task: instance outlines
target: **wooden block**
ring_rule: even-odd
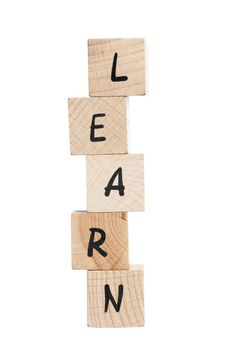
[[[127,136],[126,100],[124,97],[114,97],[112,98],[104,97],[102,98],[72,98],[68,99],[70,135],[70,146],[71,154],[75,155],[82,154],[119,154],[128,153]]]
[[[109,271],[88,271],[87,282],[88,304],[88,326],[93,327],[137,327],[144,326],[144,275],[143,266],[139,265],[132,265],[129,270]]]
[[[145,95],[146,91],[145,84],[145,48],[144,39],[140,38],[136,38],[132,39],[92,39],[88,40],[88,55],[89,77],[89,96],[122,96]]]
[[[118,269],[119,270],[128,269],[128,218],[127,213],[122,212],[110,213],[90,213],[83,211],[85,212],[73,212],[71,217],[72,231],[72,265],[73,269],[104,270]]]
[[[135,154],[128,154],[126,155],[109,155],[87,156],[86,168],[87,184],[87,205],[88,211],[94,212],[131,211],[144,211],[144,160],[143,155]]]

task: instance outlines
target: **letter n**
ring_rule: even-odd
[[[122,284],[119,285],[118,290],[118,299],[117,304],[110,290],[110,287],[107,283],[104,287],[105,295],[105,312],[109,311],[108,310],[109,302],[110,300],[116,312],[119,312],[120,310],[121,305],[123,297],[123,289],[124,289]]]

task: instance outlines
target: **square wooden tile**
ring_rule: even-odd
[[[121,154],[128,153],[127,130],[126,103],[126,98],[122,97],[105,97],[97,98],[68,98],[69,117],[70,139],[70,146],[71,154],[75,155],[102,154]]]
[[[122,96],[145,95],[146,91],[145,76],[145,46],[144,39],[140,38],[131,38],[127,39],[88,39],[88,57],[89,79],[89,96]]]
[[[140,154],[128,154],[126,155],[110,155],[88,156],[86,157],[87,195],[87,210],[93,212],[134,211],[144,211],[144,157]],[[113,189],[109,190],[111,186]]]
[[[77,211],[72,213],[71,219],[72,233],[72,265],[73,269],[102,270],[107,270],[118,269],[116,270],[128,269],[128,217],[126,212],[104,213],[99,213],[81,212]]]
[[[88,271],[87,282],[88,304],[87,302],[88,324],[89,327],[139,327],[144,326],[144,273],[142,265],[131,265],[129,270],[109,271]]]

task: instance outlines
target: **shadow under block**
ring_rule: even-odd
[[[140,38],[127,39],[88,39],[88,57],[89,79],[89,96],[124,96],[145,95],[146,91],[145,85],[145,46],[144,39]]]
[[[91,213],[83,211],[84,212],[73,212],[71,217],[72,233],[72,268],[75,269],[98,270],[123,270],[129,268],[128,261],[128,218],[127,213],[123,212],[109,213]]]
[[[98,154],[119,154],[128,153],[127,134],[126,100],[124,97],[107,97],[97,98],[69,98],[68,101],[69,117],[70,139],[70,146],[71,154],[75,155]]]
[[[93,212],[144,211],[144,156],[140,154],[129,154],[125,155],[110,155],[86,156],[87,198],[87,210]]]
[[[144,326],[144,271],[142,265],[131,265],[129,270],[109,271],[88,271],[87,280],[88,306],[87,304],[88,320],[88,327],[138,327]],[[113,303],[108,296],[110,292],[116,304]],[[117,305],[120,309],[116,308]]]

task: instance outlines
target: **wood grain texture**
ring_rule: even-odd
[[[89,96],[122,96],[145,95],[146,91],[145,82],[145,46],[144,39],[140,38],[135,38],[131,39],[88,39],[88,56],[89,78]],[[116,52],[118,55],[116,69],[116,76],[127,76],[129,80],[125,81],[112,82],[111,78],[111,74],[113,59]]]
[[[127,134],[126,100],[124,97],[107,97],[97,98],[69,98],[68,101],[69,117],[70,139],[70,146],[71,154],[75,155],[102,154],[119,154],[128,153]],[[105,141],[92,142],[90,139],[90,133],[93,114],[99,114],[101,113],[105,114],[105,116],[96,118],[95,123],[103,125],[104,127],[99,129],[95,129],[95,137],[106,137]]]
[[[87,285],[88,301],[87,305],[88,325],[90,327],[139,327],[144,326],[144,273],[142,265],[131,265],[129,270],[121,271],[88,271],[87,280]],[[104,288],[105,284],[109,284],[111,292],[116,301],[118,298],[118,287],[121,283],[123,286],[123,297],[121,306],[119,312],[116,311],[111,303],[105,313],[105,297]]]
[[[127,213],[122,212],[110,213],[99,213],[77,212],[73,212],[71,217],[72,235],[72,268],[75,269],[100,270],[123,269],[128,269],[128,218]],[[93,249],[93,256],[89,257],[87,253],[90,236],[90,227],[100,228],[105,232],[106,236],[105,242],[100,247],[107,253],[106,257],[102,256],[97,250]],[[95,242],[100,238],[100,234],[96,233],[95,236]]]
[[[144,211],[144,159],[143,155],[137,154],[128,154],[126,155],[110,155],[88,156],[86,158],[87,194],[87,207],[88,211],[94,212],[131,211]],[[123,183],[125,187],[124,196],[120,196],[119,191],[115,190],[112,190],[109,196],[105,196],[105,188],[114,173],[120,166],[122,169],[123,179]]]

